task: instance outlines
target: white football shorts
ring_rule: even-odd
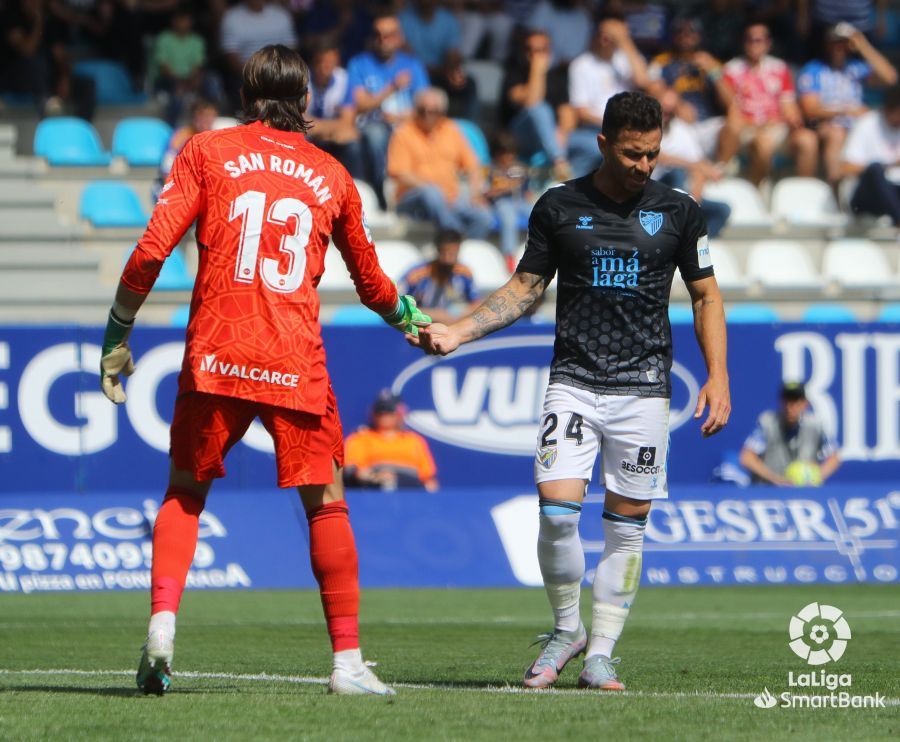
[[[589,481],[599,451],[601,458],[600,474],[607,489],[623,496],[643,500],[667,498],[667,460],[669,440],[669,399],[599,394],[554,382],[547,389],[539,429],[534,467],[536,483],[565,479],[581,479]]]

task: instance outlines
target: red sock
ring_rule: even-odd
[[[329,635],[335,652],[359,647],[358,613],[359,608],[358,559],[346,503],[342,501],[325,504],[307,513],[310,535],[310,553],[313,572],[318,582]]]
[[[188,490],[169,486],[156,519],[153,531],[153,555],[151,571],[151,615],[163,611],[177,612],[189,569],[195,553],[198,539],[199,518],[204,506],[204,500]]]

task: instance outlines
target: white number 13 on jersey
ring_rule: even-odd
[[[229,222],[242,217],[241,232],[234,277],[235,282],[250,284],[255,280],[257,264],[264,284],[272,290],[281,293],[291,293],[299,288],[303,280],[306,264],[306,249],[312,228],[312,215],[308,206],[298,199],[282,198],[273,202],[265,214],[266,193],[248,190],[232,201]],[[269,258],[258,259],[259,244],[265,215],[265,221],[284,226],[291,216],[296,217],[296,226],[293,234],[283,235],[278,249],[289,256],[287,273],[279,272],[279,259]]]

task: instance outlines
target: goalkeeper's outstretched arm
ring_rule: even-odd
[[[421,348],[429,355],[446,355],[464,343],[473,341],[510,325],[523,315],[544,293],[552,277],[518,271],[469,315],[450,325],[435,323],[421,330],[417,340],[411,338],[410,343]]]

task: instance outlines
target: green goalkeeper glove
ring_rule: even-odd
[[[120,377],[131,375],[135,369],[130,348],[127,341],[133,327],[134,321],[128,322],[121,320],[111,309],[102,345],[100,370],[102,391],[107,398],[116,404],[122,404],[127,400]]]
[[[408,295],[400,295],[396,309],[392,313],[382,316],[385,321],[402,332],[417,337],[419,326],[426,326],[432,322],[430,317],[417,308],[415,299]]]

